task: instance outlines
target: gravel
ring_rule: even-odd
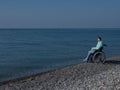
[[[46,72],[21,78],[0,83],[0,90],[120,90],[120,65],[119,63],[120,57],[112,57],[114,58],[109,58],[107,62],[105,64],[91,63],[83,63],[75,65],[68,66],[63,68],[61,68]]]

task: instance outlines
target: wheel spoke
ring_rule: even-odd
[[[96,52],[93,57],[93,61],[96,62],[100,62],[104,63],[105,57],[105,56],[104,52]]]

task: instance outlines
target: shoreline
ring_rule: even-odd
[[[12,89],[16,88],[16,90],[22,89],[25,90],[31,90],[31,89],[35,90],[39,88],[39,90],[58,90],[62,89],[63,90],[67,90],[73,87],[75,88],[70,90],[74,90],[76,88],[81,88],[75,85],[81,84],[81,85],[78,86],[82,86],[82,84],[81,83],[88,79],[89,78],[94,76],[97,75],[96,77],[100,75],[98,74],[105,73],[106,73],[111,70],[114,70],[114,68],[119,67],[120,67],[120,56],[115,56],[117,57],[112,57],[107,59],[107,63],[103,64],[89,63],[82,63],[78,64],[70,65],[63,67],[51,70],[44,72],[39,73],[27,76],[6,81],[0,82],[0,89],[6,90],[6,88],[12,88]]]
[[[74,64],[68,65],[61,67],[57,67],[59,68],[52,69],[38,73],[27,75],[24,76],[11,79],[0,81],[0,86],[4,85],[5,84],[18,81],[26,79],[33,77],[40,76],[48,73],[55,72],[53,71],[58,70],[66,68],[72,66],[83,64],[84,62],[79,63],[81,64]]]

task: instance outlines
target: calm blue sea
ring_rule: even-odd
[[[96,46],[97,41],[97,37],[100,36],[102,37],[104,42],[109,46],[105,48],[105,50],[107,57],[116,55],[120,55],[120,29],[0,29],[0,81],[11,79],[18,77],[19,77],[32,74],[49,70],[56,68],[61,67],[68,65],[80,63],[82,62],[83,58],[85,58],[89,49],[94,46]]]

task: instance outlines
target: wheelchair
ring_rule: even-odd
[[[94,63],[104,63],[106,59],[106,56],[104,50],[103,52],[103,48],[107,46],[105,43],[100,49],[95,51],[94,53],[90,55],[87,61],[87,62]]]

